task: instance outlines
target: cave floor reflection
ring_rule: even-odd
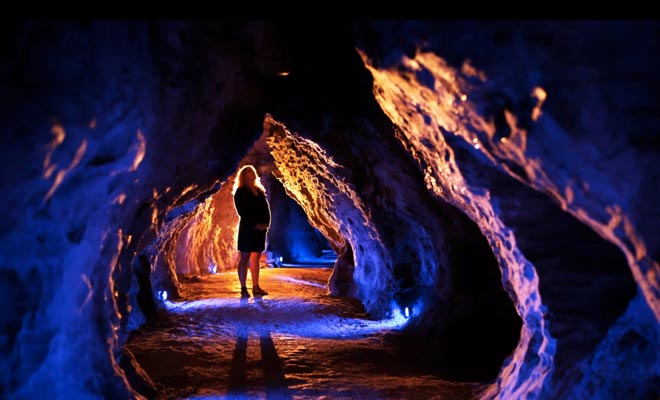
[[[325,286],[331,272],[329,268],[268,268],[261,270],[261,286],[269,292],[269,296],[240,298],[240,289],[234,270],[191,280],[183,284],[181,300],[166,302],[167,310],[132,334],[126,345],[158,388],[158,399],[410,399],[476,399],[484,384],[446,381],[410,362],[410,357],[400,357],[401,349],[395,349],[383,338],[400,327],[401,320],[374,320],[367,315],[359,302],[353,299],[337,298],[328,295]],[[252,285],[248,276],[248,289]]]

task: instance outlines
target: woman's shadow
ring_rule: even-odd
[[[271,399],[292,399],[291,392],[287,385],[283,369],[283,364],[276,351],[269,329],[255,329],[259,337],[261,352],[261,366],[264,373],[266,398]],[[248,398],[248,384],[247,373],[248,369],[247,350],[249,335],[248,327],[242,324],[237,327],[237,338],[230,369],[228,391],[228,398],[233,399],[244,399]],[[254,298],[257,303],[260,299]]]

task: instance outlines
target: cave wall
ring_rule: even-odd
[[[431,190],[467,213],[488,239],[502,269],[504,283],[525,323],[519,345],[501,371],[495,388],[485,396],[606,397],[626,392],[643,399],[658,393],[658,364],[655,356],[638,357],[640,349],[657,355],[658,341],[658,292],[657,232],[647,223],[658,215],[645,206],[656,193],[647,191],[658,178],[657,149],[658,114],[648,104],[656,104],[658,58],[654,49],[658,32],[656,23],[612,22],[479,22],[458,21],[450,23],[413,22],[360,24],[362,56],[374,77],[374,94],[393,123],[401,129],[401,141],[416,156]],[[561,209],[617,248],[617,252],[599,241],[594,249],[570,220],[558,230],[548,227],[567,247],[558,255],[582,255],[563,264],[564,280],[551,283],[557,277],[550,261],[539,262],[539,245],[530,246],[535,234],[510,218],[513,212],[525,209],[525,220],[543,222],[557,211],[535,201],[533,196],[511,197],[512,185],[484,177],[484,170],[474,163],[490,164],[551,199]],[[558,333],[563,307],[551,287],[573,281],[572,301],[587,302],[568,312],[575,318],[583,312],[599,312],[602,316],[589,318],[597,327],[582,327],[581,344],[595,351],[566,355],[577,348],[566,333]],[[603,368],[594,360],[609,360],[639,374],[635,380],[626,374],[604,377]],[[597,292],[597,298],[615,297],[603,305],[578,295],[579,290]],[[620,316],[599,309],[613,301]],[[579,287],[585,273],[593,281],[588,288]],[[635,284],[643,301],[632,299]],[[609,263],[602,265],[602,255],[613,254]],[[576,271],[566,268],[573,263],[581,265]],[[626,275],[622,283],[611,282]],[[624,258],[628,269],[620,266]],[[576,380],[561,380],[570,375]]]
[[[0,369],[2,392],[12,398],[57,397],[62,393],[75,397],[139,398],[115,361],[122,357],[122,344],[127,334],[131,309],[138,307],[131,260],[155,239],[168,210],[210,188],[219,177],[227,176],[259,134],[263,112],[257,107],[261,94],[257,81],[278,63],[270,49],[267,23],[144,21],[38,22],[22,21],[5,27],[9,39],[2,42],[3,139],[2,156],[9,168],[3,168],[2,193],[3,210],[13,210],[2,218],[0,264],[3,306],[16,305],[2,314],[3,336]],[[80,357],[80,349],[86,349],[86,357]]]

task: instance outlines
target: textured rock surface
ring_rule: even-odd
[[[635,348],[625,352],[619,344],[627,332],[643,330],[652,334],[638,345],[657,355],[659,289],[656,233],[649,229],[648,219],[657,219],[654,211],[640,218],[637,205],[649,200],[643,183],[658,181],[657,147],[636,145],[637,140],[656,141],[658,121],[657,114],[636,115],[653,94],[659,80],[649,67],[660,61],[647,52],[658,29],[654,24],[612,23],[488,23],[478,25],[459,22],[446,24],[373,24],[369,41],[364,41],[366,64],[374,60],[375,95],[388,116],[402,131],[403,140],[424,169],[431,190],[461,208],[480,226],[499,259],[505,283],[525,323],[522,338],[510,361],[501,372],[497,393],[505,396],[532,393],[539,396],[560,395],[606,396],[598,364],[573,366],[575,361],[606,353],[613,359],[638,365]],[[549,197],[561,208],[619,248],[613,248],[576,222],[567,220],[548,203],[526,191],[514,199],[517,187],[490,176],[474,163],[490,165]],[[611,376],[607,382],[644,398],[658,392],[658,360],[649,362],[636,381]],[[639,325],[623,328],[615,321],[625,309],[624,317],[634,314]],[[644,301],[629,304],[637,283]],[[579,387],[573,386],[568,376],[584,376]],[[616,347],[608,350],[605,345],[590,353],[599,340]],[[516,208],[523,208],[528,215],[516,221]],[[540,236],[533,222],[549,225]],[[636,38],[634,49],[620,37]],[[637,84],[637,77],[649,83],[644,89]],[[601,51],[604,40],[610,52]],[[571,41],[555,42],[566,35]]]

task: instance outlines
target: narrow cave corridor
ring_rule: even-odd
[[[254,164],[263,175],[273,219],[267,238],[266,250],[260,267],[274,270],[262,272],[268,277],[269,296],[256,296],[252,302],[239,296],[235,267],[238,252],[233,251],[237,218],[231,198],[227,194],[228,182],[212,194],[205,193],[208,207],[195,198],[180,206],[161,231],[170,239],[155,238],[164,253],[175,251],[186,256],[159,254],[155,259],[177,259],[176,274],[179,281],[175,296],[165,295],[161,307],[167,310],[190,310],[184,320],[168,312],[144,329],[126,344],[138,361],[148,360],[147,375],[161,377],[159,396],[163,398],[187,398],[211,392],[220,398],[238,396],[249,387],[255,397],[264,386],[258,380],[235,389],[231,375],[218,366],[233,364],[227,352],[215,354],[212,364],[200,363],[181,368],[153,361],[154,354],[179,360],[188,353],[194,358],[200,347],[216,348],[231,340],[241,341],[245,353],[247,330],[266,331],[275,348],[291,346],[281,344],[283,334],[292,345],[301,341],[336,360],[314,361],[310,352],[308,362],[317,363],[309,377],[290,379],[286,365],[299,363],[292,354],[279,354],[282,375],[277,383],[264,388],[284,398],[317,396],[308,392],[321,384],[312,377],[316,374],[336,376],[325,395],[356,397],[370,396],[354,386],[351,366],[339,367],[340,361],[360,356],[361,352],[384,352],[399,361],[388,360],[385,354],[380,362],[390,366],[382,373],[390,376],[383,381],[392,382],[398,374],[406,373],[411,378],[408,384],[397,383],[403,397],[420,396],[418,374],[435,374],[443,390],[456,391],[451,398],[474,398],[477,388],[495,379],[504,359],[510,355],[520,338],[521,321],[502,285],[498,265],[485,239],[475,224],[453,207],[439,202],[437,215],[445,214],[435,233],[445,237],[451,283],[447,302],[432,288],[443,286],[442,282],[420,284],[418,267],[410,262],[394,266],[387,311],[375,310],[380,319],[371,315],[352,296],[330,296],[330,277],[337,255],[323,266],[323,246],[330,244],[309,223],[304,210],[287,195],[283,183],[268,176],[288,176],[275,168],[262,148],[263,137],[240,162]],[[251,307],[249,314],[257,319],[231,317],[232,328],[244,333],[233,336],[221,330],[215,339],[216,323],[205,328],[211,313],[215,321],[244,307]],[[360,381],[373,389],[381,385],[377,379],[361,376]],[[201,265],[187,265],[201,258],[197,253],[208,254],[211,248],[212,257]],[[330,350],[337,344],[327,338],[343,340],[341,355]],[[300,318],[310,306],[322,314]],[[371,327],[364,332],[346,333],[356,329],[352,323]],[[165,287],[155,287],[149,282],[150,290],[160,293],[172,293]],[[168,325],[165,344],[160,340],[162,323]],[[318,226],[325,232],[339,232],[338,226]],[[171,340],[177,341],[177,355],[169,354]],[[313,292],[300,290],[300,283],[316,287]],[[363,338],[380,344],[362,348]],[[324,268],[321,272],[309,270],[310,264]],[[384,386],[378,399],[393,389]],[[218,376],[230,376],[229,384]],[[198,374],[207,378],[198,380],[193,376]],[[196,342],[200,336],[205,338],[201,344]],[[487,335],[480,328],[488,326]],[[201,232],[208,232],[208,241]],[[216,253],[231,252],[230,256]]]
[[[660,394],[660,243],[658,204],[660,105],[660,23],[653,21],[295,21],[273,20],[137,21],[20,21],[5,26],[0,52],[4,167],[0,198],[6,212],[0,224],[0,291],[4,305],[0,341],[0,397],[15,400],[30,398],[104,399],[263,398],[360,398],[539,399],[580,398],[656,400]],[[240,299],[236,274],[236,216],[230,187],[240,166],[254,164],[264,184],[273,216],[261,270],[268,296]]]

